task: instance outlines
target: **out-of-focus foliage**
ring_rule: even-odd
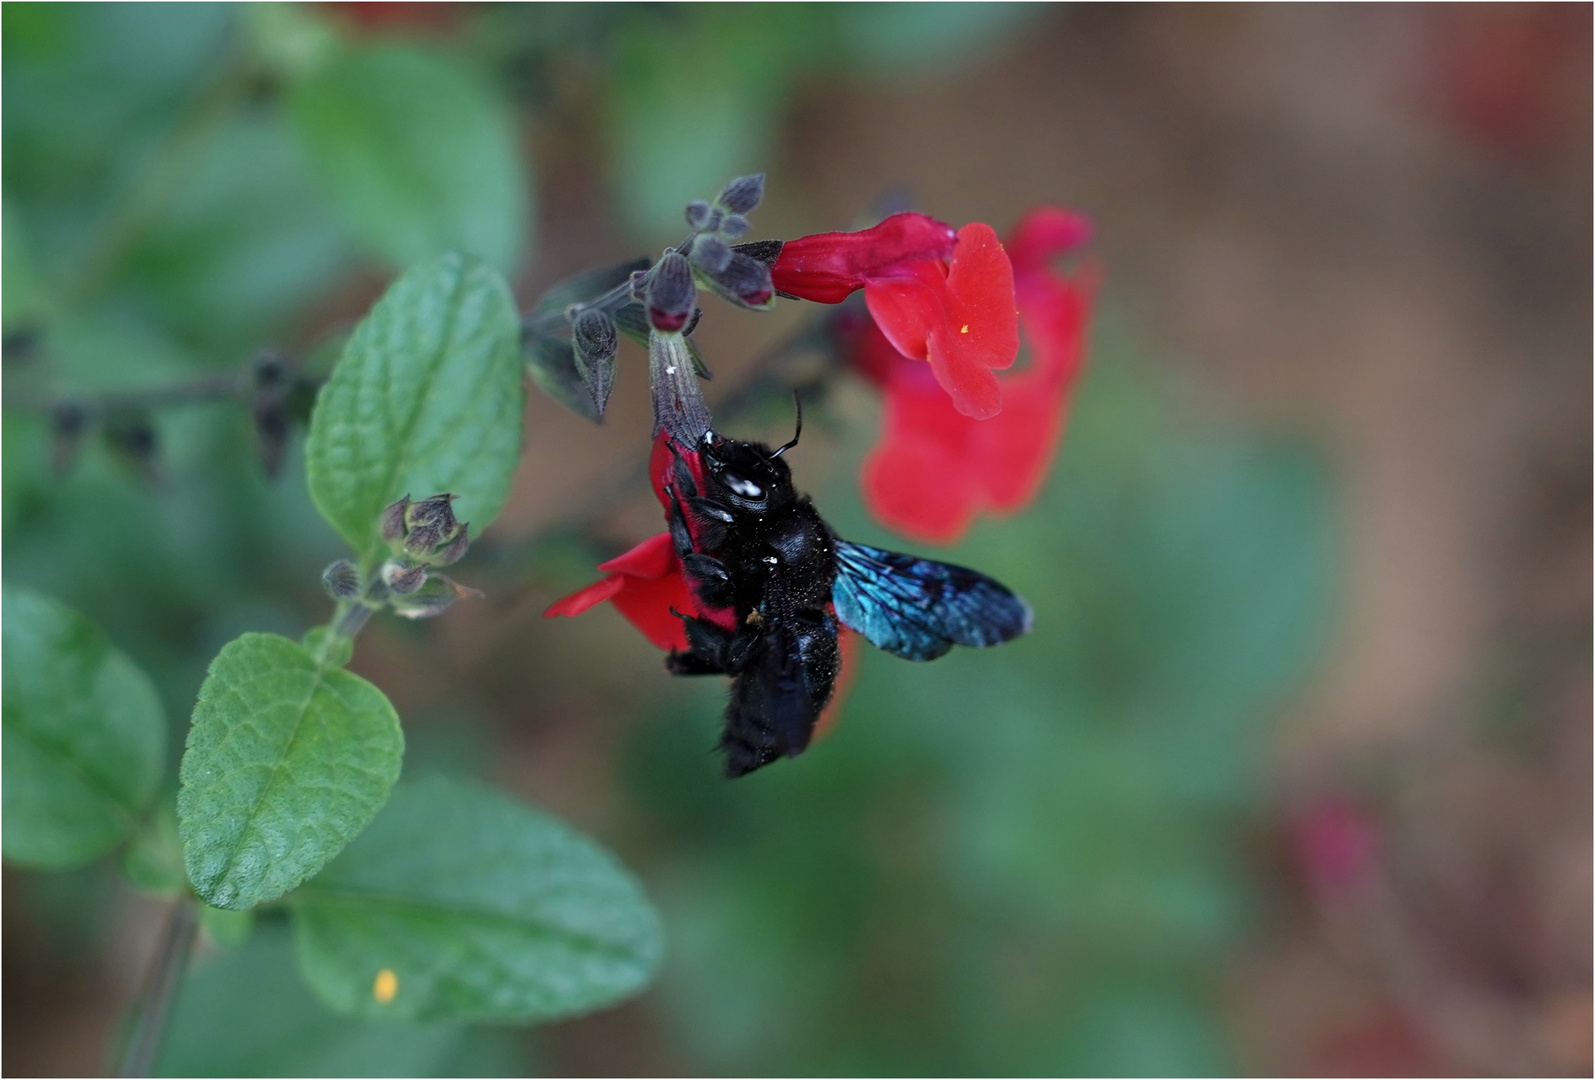
[[[316,179],[355,238],[399,268],[451,251],[477,255],[504,272],[514,269],[525,234],[529,178],[523,167],[512,121],[502,100],[471,74],[429,52],[397,47],[359,51],[337,58],[295,87],[290,104]]]
[[[161,705],[148,678],[81,616],[48,599],[20,589],[6,589],[4,597],[4,853],[6,860],[61,869],[87,862],[132,832],[160,780],[166,731]]]
[[[1101,335],[1060,464],[1039,504],[1020,520],[984,524],[951,559],[989,571],[1027,597],[1037,612],[1034,634],[988,654],[960,650],[930,665],[914,665],[868,650],[837,730],[796,762],[729,785],[714,783],[713,737],[720,707],[713,689],[642,721],[631,760],[643,801],[635,827],[649,837],[676,958],[663,989],[684,1046],[715,1071],[729,1073],[1183,1075],[1233,1072],[1213,991],[1224,960],[1253,911],[1244,840],[1257,801],[1262,722],[1298,681],[1327,628],[1334,558],[1323,470],[1303,448],[1186,429],[1149,371],[1116,337]],[[827,492],[820,503],[842,536],[881,542],[847,494]]]
[[[638,885],[610,854],[566,826],[485,786],[437,777],[401,786],[375,823],[321,875],[292,895],[299,950],[308,978],[324,999],[353,1014],[424,1020],[446,1018],[523,1022],[584,1012],[631,995],[648,981],[662,956],[662,937],[656,916]],[[395,991],[387,1001],[373,994],[373,972],[393,971]]]
[[[330,1012],[308,991],[294,969],[293,947],[287,928],[277,921],[260,927],[248,944],[234,951],[203,958],[179,995],[156,1076],[526,1076],[525,1055],[508,1031],[475,1031],[458,1024],[411,1025],[353,1019]]]

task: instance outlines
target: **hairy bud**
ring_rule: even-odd
[[[696,291],[690,266],[686,257],[672,251],[663,256],[653,272],[647,291],[647,304],[650,323],[654,330],[664,332],[680,331],[690,316],[695,303]]]
[[[733,214],[746,214],[756,208],[762,200],[764,191],[765,177],[762,173],[735,178],[725,186],[717,198],[717,203]]]
[[[739,214],[733,214],[725,218],[720,227],[719,234],[729,240],[735,240],[746,234],[752,226],[747,218]]]
[[[352,600],[360,593],[361,580],[358,568],[350,560],[337,560],[326,567],[322,575],[322,583],[329,596],[338,601]]]
[[[774,293],[770,265],[734,249],[724,269],[708,275],[713,290],[724,299],[738,306],[753,309],[766,309],[773,302]]]
[[[605,313],[596,309],[585,309],[579,313],[573,325],[572,338],[576,368],[598,414],[602,416],[613,386],[614,360],[618,345],[618,333],[614,321]]]
[[[695,444],[710,427],[711,417],[700,391],[695,365],[687,340],[679,333],[660,333],[656,331],[649,336],[650,376],[655,420],[654,433],[665,430],[679,443],[690,446]]]
[[[695,241],[691,250],[691,260],[707,272],[714,273],[723,271],[732,258],[732,250],[724,241],[714,236],[703,236]]]
[[[687,225],[694,229],[702,229],[709,220],[711,209],[709,204],[700,199],[688,204],[685,211],[685,217]]]
[[[394,558],[384,563],[381,572],[382,580],[394,594],[403,595],[415,593],[426,583],[428,567],[424,564],[407,564]]]
[[[414,592],[396,597],[393,603],[395,614],[412,619],[430,618],[441,614],[460,599],[483,596],[481,591],[462,585],[443,574],[433,574]]]
[[[436,526],[443,537],[451,537],[458,526],[451,509],[451,504],[456,497],[449,493],[443,493],[412,503],[407,510],[404,517],[405,524],[410,530],[430,526]]]
[[[382,539],[389,544],[395,544],[403,540],[406,532],[405,520],[411,501],[408,494],[399,500],[387,506],[383,512],[380,524],[380,534]]]

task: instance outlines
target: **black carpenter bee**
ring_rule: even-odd
[[[690,650],[671,653],[666,666],[676,674],[726,674],[733,677],[720,748],[726,755],[726,775],[736,778],[782,757],[802,754],[839,673],[838,622],[860,633],[878,647],[913,661],[939,658],[955,644],[987,648],[1026,633],[1033,623],[1029,605],[995,580],[967,568],[849,542],[836,536],[807,496],[797,492],[782,454],[798,444],[802,425],[800,402],[796,435],[780,448],[728,439],[709,430],[689,456],[677,448],[671,481],[665,487],[671,536],[691,587],[703,607],[733,614],[735,622],[676,614],[683,619]]]

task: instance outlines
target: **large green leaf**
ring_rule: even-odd
[[[457,1024],[415,1025],[356,1021],[331,1013],[307,990],[295,969],[292,942],[285,926],[267,921],[249,943],[200,964],[183,980],[154,1073],[160,1076],[525,1076],[525,1065],[512,1042],[505,1044],[507,1032],[475,1031]]]
[[[607,852],[557,821],[482,785],[438,778],[402,786],[371,828],[333,864],[289,899],[296,917],[301,965],[311,984],[329,1004],[343,1012],[414,1019],[451,1018],[523,1022],[570,1015],[612,1003],[639,990],[653,974],[663,949],[658,918],[634,879]]]
[[[241,910],[286,893],[314,873],[365,827],[386,799],[400,771],[403,743],[398,717],[384,695],[364,678],[326,665],[301,646],[278,635],[247,634],[226,645],[212,663],[197,702],[180,773],[178,816],[188,876],[198,893],[214,906]]]
[[[162,707],[151,681],[89,622],[51,599],[8,586],[3,596],[3,852],[7,860],[41,866],[66,867],[87,862],[129,834],[158,786],[163,764],[166,730]]]
[[[305,142],[313,173],[350,234],[374,252],[399,267],[452,250],[469,251],[505,271],[513,268],[523,245],[531,187],[509,111],[472,74],[440,56],[406,47],[386,47],[346,54],[292,89],[291,113]]]
[[[460,497],[455,511],[478,531],[490,522],[504,502],[520,452],[524,395],[517,312],[503,277],[474,260],[450,254],[413,269],[393,285],[356,330],[317,401],[307,450],[310,491],[321,513],[358,552],[370,553],[376,540],[382,507],[407,494],[420,498],[450,491]]]

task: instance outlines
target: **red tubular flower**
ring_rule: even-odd
[[[1063,276],[1048,265],[1053,257],[1081,246],[1090,236],[1090,223],[1083,216],[1048,207],[1031,212],[1015,229],[1008,242],[1020,319],[1031,354],[1027,369],[999,378],[986,372],[998,389],[1003,412],[989,419],[974,418],[946,394],[923,364],[904,354],[896,337],[886,332],[875,304],[868,304],[873,319],[844,315],[840,327],[853,367],[886,393],[882,439],[863,464],[862,483],[871,512],[887,526],[922,541],[948,543],[960,539],[980,510],[1009,514],[1028,504],[1039,490],[1063,433],[1069,394],[1082,365],[1093,285],[1089,278]]]
[[[925,361],[960,413],[979,419],[993,417],[1002,409],[1002,395],[993,370],[1011,366],[1019,346],[1014,272],[992,228],[975,222],[957,231],[925,215],[903,212],[861,232],[819,234],[786,242],[772,270],[773,285],[784,293],[823,303],[837,303],[861,287],[876,325],[901,355]]]
[[[682,621],[670,612],[672,608],[686,615],[697,615],[697,605],[689,589],[669,533],[665,532],[650,537],[627,552],[598,566],[608,576],[553,603],[544,612],[545,617],[578,615],[607,600],[657,647],[668,650],[686,650],[688,645]]]
[[[681,620],[672,610],[686,616],[707,618],[729,628],[734,625],[734,614],[728,610],[707,608],[693,595],[668,531],[650,537],[627,552],[598,566],[608,576],[552,603],[544,612],[545,617],[578,615],[607,600],[653,644],[664,650],[685,651],[689,647]],[[670,437],[663,432],[656,438],[650,459],[650,479],[657,498],[668,513],[670,503],[665,488],[678,454],[687,464],[701,490],[704,472],[696,450],[672,450]]]

